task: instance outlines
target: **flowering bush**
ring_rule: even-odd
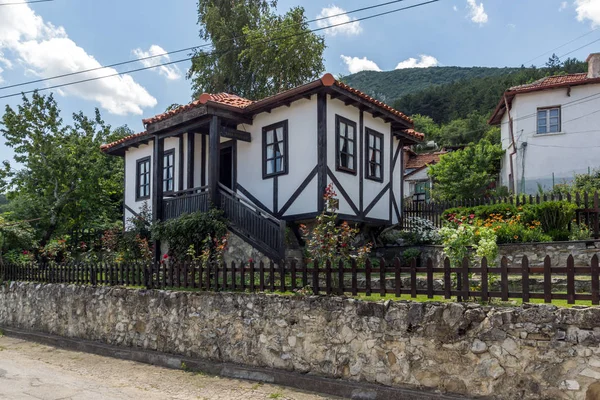
[[[474,255],[480,259],[486,257],[490,265],[494,264],[498,249],[496,241],[497,238],[495,233],[492,229],[485,227],[478,227],[467,224],[462,224],[455,228],[447,226],[440,229],[440,233],[445,253],[448,257],[454,266],[460,266],[465,257],[471,258],[473,254],[470,249],[474,250]]]
[[[406,221],[411,228],[411,231],[414,235],[415,244],[435,244],[439,243],[441,239],[439,231],[433,223],[433,222],[427,219],[418,217],[411,217],[406,217]]]
[[[352,227],[345,221],[338,225],[337,223],[339,203],[332,184],[328,185],[324,194],[325,207],[321,214],[316,218],[316,224],[312,230],[305,225],[301,225],[300,229],[302,236],[306,243],[306,250],[311,260],[323,260],[330,259],[331,261],[353,257],[362,262],[367,258],[373,245],[369,243],[364,246],[357,248],[353,245],[360,230]]]

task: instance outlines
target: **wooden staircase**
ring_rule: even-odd
[[[228,188],[220,184],[219,191],[220,207],[228,221],[228,226],[230,230],[252,246],[276,262],[285,259],[286,255],[285,250],[285,239],[286,225],[285,221],[280,220],[256,206]]]

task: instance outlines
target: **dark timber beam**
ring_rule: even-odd
[[[220,118],[216,116],[213,116],[210,123],[209,134],[209,158],[208,179],[208,183],[212,204],[218,206],[219,204],[219,193],[218,189],[219,171],[220,147],[220,137],[219,133],[220,129]]]
[[[198,106],[186,111],[181,112],[163,120],[153,123],[147,125],[145,130],[149,133],[157,133],[161,131],[170,129],[174,127],[194,120],[207,114],[207,107],[203,105],[202,106]]]
[[[325,206],[323,196],[327,186],[327,95],[324,93],[318,93],[317,98],[317,141],[318,145],[317,150],[317,174],[317,188],[318,210],[319,212],[323,210]]]
[[[251,134],[248,132],[243,131],[232,128],[226,127],[222,127],[221,130],[220,135],[223,137],[237,140],[247,142],[251,142]]]
[[[195,144],[195,132],[188,132],[187,137],[187,189],[190,189],[194,187],[194,166]]]
[[[404,213],[404,190],[405,170],[404,165],[405,167],[405,159],[404,142],[401,138],[399,141],[400,151],[399,155],[400,161],[400,196],[399,200],[400,212],[400,218],[399,222],[401,227],[403,227]]]
[[[163,187],[163,172],[164,150],[164,140],[155,136],[154,141],[152,161],[152,172],[153,176],[152,183],[152,212],[153,222],[162,219]],[[160,241],[154,241],[154,253],[155,261],[159,261],[161,253],[160,245]]]

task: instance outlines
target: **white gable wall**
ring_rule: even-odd
[[[264,112],[255,116],[252,125],[240,124],[237,129],[251,133],[252,140],[250,143],[238,141],[237,160],[237,182],[268,208],[273,211],[274,185],[274,178],[263,179],[262,172],[262,151],[263,147],[262,128],[286,120],[288,121],[289,161],[289,174],[277,176],[278,196],[278,208],[280,210],[317,164],[317,109],[316,94],[310,100],[304,99],[293,102],[290,107],[284,106],[273,109],[270,113]],[[306,189],[302,200],[298,199],[290,207],[284,215],[293,215],[313,212],[317,209],[316,178]]]
[[[141,159],[148,156],[152,157],[153,145],[152,141],[146,145],[142,145],[137,148],[131,147],[125,152],[125,205],[137,212],[141,209],[145,201],[151,210],[151,199],[136,201],[136,182],[137,160]],[[125,222],[134,215],[125,208],[124,214]],[[151,172],[150,180],[152,188],[153,177]],[[152,159],[150,161],[152,167]]]

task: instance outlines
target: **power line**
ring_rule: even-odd
[[[600,41],[600,39],[597,39],[584,45],[576,49],[564,54],[563,55],[558,58],[561,59],[566,56],[584,48]]]
[[[17,5],[32,4],[34,3],[51,2],[55,0],[32,0],[30,1],[15,2],[5,3],[0,3],[0,6]]]
[[[29,81],[0,87],[0,90],[2,90],[52,80],[100,70],[138,62],[184,52],[196,50],[202,48],[211,46],[212,44],[208,44],[198,45],[144,57],[133,60],[124,61],[80,71],[73,72]],[[312,23],[368,10],[406,1],[407,0],[394,0],[383,3],[356,9],[349,11],[336,14],[329,16],[316,18],[314,19],[293,24],[292,26]],[[247,35],[243,35],[221,40],[219,43],[227,41],[234,41],[246,37]],[[284,29],[282,28],[271,30],[269,34]],[[53,0],[37,0],[40,1],[55,1]],[[347,23],[353,23],[357,21],[355,20]]]
[[[543,56],[552,52],[553,53],[557,50],[562,48],[586,36],[600,29],[600,27],[597,27],[584,34],[577,37],[564,44],[553,49],[543,53],[525,62],[523,65],[529,64],[531,62]]]
[[[123,72],[119,72],[103,76],[85,79],[32,90],[0,96],[0,99],[8,98],[18,96],[35,92],[49,90],[58,88],[107,78],[155,68],[179,63],[191,60],[194,57],[188,57],[180,60],[167,62]],[[441,0],[430,0],[425,2],[420,3],[364,17],[353,20],[327,26],[295,34],[267,40],[260,44],[264,44],[276,41],[283,40],[294,37],[325,30],[345,25],[379,17],[422,6],[434,3]],[[214,50],[211,54],[216,54]],[[248,48],[252,46],[247,46],[244,48]]]

